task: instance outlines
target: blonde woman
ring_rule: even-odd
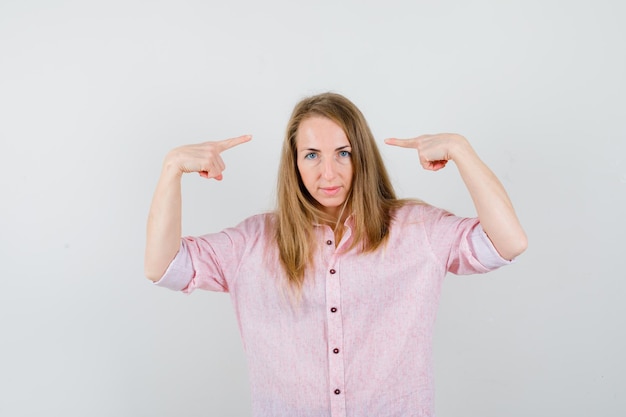
[[[248,136],[175,148],[166,156],[148,218],[145,274],[160,286],[189,293],[196,289],[229,292],[235,308],[248,361],[254,416],[335,416],[430,416],[434,415],[432,337],[442,280],[448,271],[457,274],[484,273],[509,263],[526,249],[526,237],[504,188],[462,135],[452,134],[425,135],[411,139],[386,139],[388,145],[416,149],[422,168],[435,171],[454,161],[476,207],[478,218],[461,218],[419,201],[397,199],[370,129],[358,108],[342,95],[327,93],[304,99],[296,105],[287,128],[278,176],[278,200],[275,212],[254,216],[231,228],[204,236],[181,238],[181,175],[195,171],[206,178],[220,180],[225,166],[219,154],[252,139]]]

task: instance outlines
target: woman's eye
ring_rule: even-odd
[[[304,158],[309,160],[313,160],[317,158],[317,154],[312,152],[305,155]]]
[[[342,158],[350,157],[351,155],[352,154],[348,151],[344,150],[339,152],[339,156]]]

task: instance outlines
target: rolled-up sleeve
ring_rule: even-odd
[[[490,270],[493,270],[506,265],[511,264],[515,260],[507,260],[501,257],[501,256],[497,251],[493,244],[479,223],[473,229],[469,236],[469,241],[470,249],[476,259],[486,268]]]
[[[254,245],[265,245],[265,215],[256,215],[245,220],[235,227],[225,229],[220,232],[207,234],[195,237],[191,236],[183,237],[177,254],[168,267],[161,279],[154,284],[177,291],[189,293],[197,289],[220,292],[229,292],[231,284],[235,281],[239,273],[241,264],[247,258],[246,255]]]
[[[447,271],[459,275],[479,273],[485,273],[511,263],[512,262],[501,257],[484,231],[478,218],[466,218],[456,216],[444,210],[426,204],[423,208],[424,222],[431,247],[436,257],[445,263]]]
[[[232,271],[238,263],[237,255],[240,249],[231,239],[233,234],[238,235],[236,229],[227,229],[230,233],[223,231],[219,233],[205,235],[197,237],[183,237],[177,254],[168,267],[162,278],[154,284],[170,289],[190,293],[197,289],[221,292],[228,292],[227,275],[233,275]]]
[[[194,276],[194,271],[190,254],[184,240],[181,240],[179,251],[173,260],[172,260],[164,274],[159,281],[155,282],[155,285],[170,289],[176,291],[181,291],[188,287]]]

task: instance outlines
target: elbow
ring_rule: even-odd
[[[155,282],[159,281],[161,277],[148,271],[144,271],[144,274],[147,279],[153,282]]]
[[[162,271],[157,271],[157,270],[146,263],[144,266],[144,276],[149,280],[153,282],[155,282],[159,281],[162,277],[164,272]]]
[[[159,281],[161,277],[147,272],[146,271],[145,276],[146,278],[154,283],[158,282]]]
[[[519,236],[513,240],[508,244],[506,249],[501,255],[504,259],[512,260],[516,258],[520,255],[526,250],[528,246],[528,242],[526,234],[522,231]]]
[[[146,278],[153,282],[161,280],[166,273],[170,264],[173,262],[177,254],[177,248],[175,248],[172,253],[166,253],[164,254],[160,252],[151,251],[146,251],[144,259],[144,274]]]

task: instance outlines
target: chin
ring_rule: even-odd
[[[331,202],[330,200],[324,201],[324,199],[318,200],[317,200],[320,205],[321,210],[330,213],[337,214],[336,212],[340,211],[342,207],[346,200],[345,198],[343,199],[333,199]]]

